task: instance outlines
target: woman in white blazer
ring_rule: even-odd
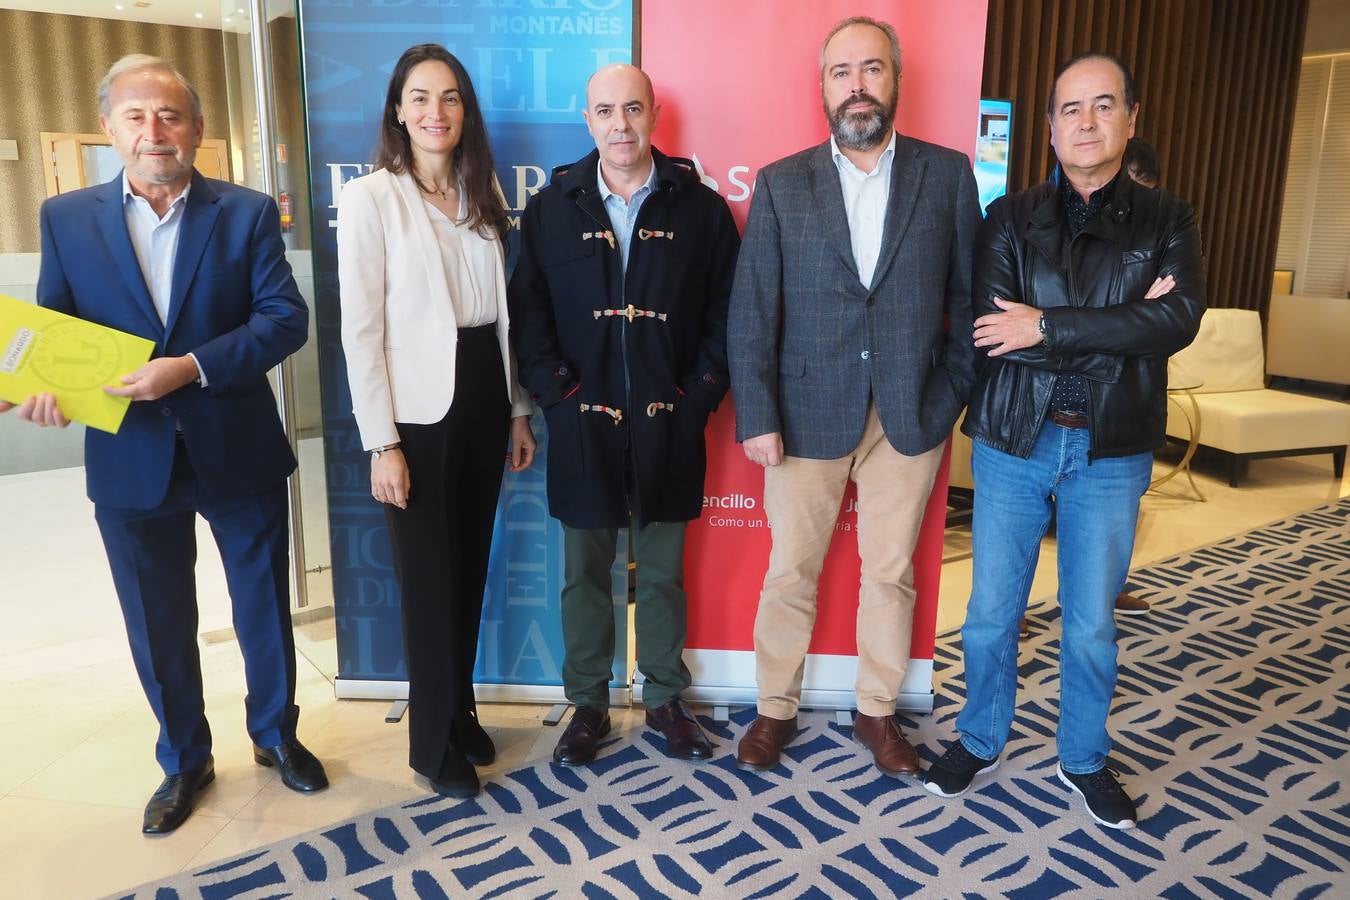
[[[505,205],[495,179],[486,131],[470,78],[461,63],[440,45],[424,44],[408,49],[397,63],[388,86],[373,173],[345,184],[339,203],[338,241],[342,338],[354,411],[364,448],[371,453],[372,496],[384,505],[401,593],[410,701],[410,765],[444,795],[469,798],[480,791],[474,765],[488,765],[496,758],[492,740],[478,722],[472,686],[492,529],[509,437],[506,465],[516,472],[530,466],[536,446],[529,425],[531,403],[518,386],[509,349],[503,242],[508,228]]]

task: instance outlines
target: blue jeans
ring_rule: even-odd
[[[956,724],[966,750],[982,758],[997,758],[1006,744],[1014,714],[1018,658],[1018,620],[1024,615],[1041,543],[1053,510],[1057,516],[1058,596],[1062,611],[1063,632],[1060,647],[1060,712],[1057,736],[1058,756],[1067,773],[1086,774],[1104,766],[1110,746],[1106,722],[1117,676],[1114,601],[1125,583],[1134,541],[1139,501],[1151,478],[1151,453],[1088,461],[1088,429],[1070,429],[1047,422],[1041,429],[1028,459],[1022,459],[975,442],[971,461],[975,486],[972,593],[962,634],[967,698]]]

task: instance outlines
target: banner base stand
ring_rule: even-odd
[[[409,704],[406,699],[400,699],[393,702],[385,716],[385,722],[389,724],[395,724],[402,720],[408,708]]]
[[[542,723],[546,726],[555,726],[559,724],[569,708],[569,704],[563,703],[561,704],[555,704],[543,718]]]
[[[552,706],[550,717],[561,707],[564,715],[569,704],[561,686],[534,685],[475,684],[475,698],[481,703],[526,703]],[[397,710],[397,700],[407,704],[408,682],[339,678],[334,681],[334,694],[337,699],[394,701],[386,717],[386,721],[397,722],[405,710]],[[714,721],[721,723],[728,721],[731,707],[754,707],[757,699],[755,687],[694,684],[683,693],[683,700],[712,706]],[[801,707],[807,709],[850,711],[856,706],[854,690],[807,689],[802,690]],[[907,713],[928,714],[933,711],[934,695],[929,691],[902,691],[897,699],[896,710]],[[610,687],[609,702],[614,707],[632,706],[642,702],[642,686],[640,682],[631,689]]]
[[[569,706],[562,685],[547,685],[485,684],[475,683],[474,690],[476,701],[484,703],[524,703]],[[406,680],[393,681],[344,678],[339,676],[334,682],[334,696],[339,699],[406,701],[408,696],[408,684]],[[609,688],[609,703],[616,707],[630,706],[633,702],[633,693],[629,688]]]
[[[757,698],[754,687],[720,687],[708,685],[694,685],[684,691],[682,697],[687,702],[700,703],[712,706],[715,720],[718,710],[733,707],[755,707]],[[850,716],[847,722],[841,720],[840,724],[852,725],[851,714],[856,705],[856,698],[853,690],[839,690],[803,689],[800,706],[806,710],[834,710]],[[896,708],[899,712],[927,715],[932,713],[934,704],[933,692],[901,692],[897,699]],[[641,701],[640,690],[636,690],[635,703]]]
[[[682,693],[686,700],[718,706],[755,706],[757,699],[755,657],[753,650],[728,650],[686,649],[683,657],[693,676],[693,685]],[[807,709],[854,710],[856,703],[857,657],[853,656],[809,653],[806,658],[800,706]],[[933,660],[929,658],[911,658],[908,664],[905,678],[900,687],[896,705],[898,710],[909,713],[929,714],[933,709]],[[635,673],[634,698],[641,698],[641,673]]]
[[[837,710],[835,716],[836,723],[841,727],[846,727],[851,728],[853,725],[853,714],[851,710]]]

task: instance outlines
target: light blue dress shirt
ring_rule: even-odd
[[[173,270],[186,200],[191,187],[190,181],[179,196],[173,200],[163,217],[156,214],[149,201],[133,192],[124,170],[122,177],[125,220],[138,263],[161,324],[166,324],[171,294]]]
[[[161,324],[167,324],[172,288],[173,273],[186,201],[191,187],[190,181],[172,202],[164,216],[159,216],[145,198],[133,193],[124,169],[122,176],[122,185],[125,220],[132,245],[147,288]],[[188,353],[198,370],[199,380],[204,387],[208,381],[194,354]]]
[[[629,255],[629,248],[634,227],[641,205],[655,191],[656,181],[655,165],[653,159],[647,180],[632,195],[629,201],[625,202],[621,196],[611,191],[607,186],[599,163],[597,163],[597,181],[599,190],[620,248],[623,270],[625,276]]]

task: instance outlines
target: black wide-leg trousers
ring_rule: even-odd
[[[510,410],[495,325],[459,329],[454,399],[444,419],[428,425],[398,423],[397,428],[411,478],[407,509],[385,505],[396,573],[401,589],[402,617],[409,685],[410,767],[434,781],[441,773],[448,749],[458,741],[456,724],[474,712],[473,680],[493,526],[508,444]]]

